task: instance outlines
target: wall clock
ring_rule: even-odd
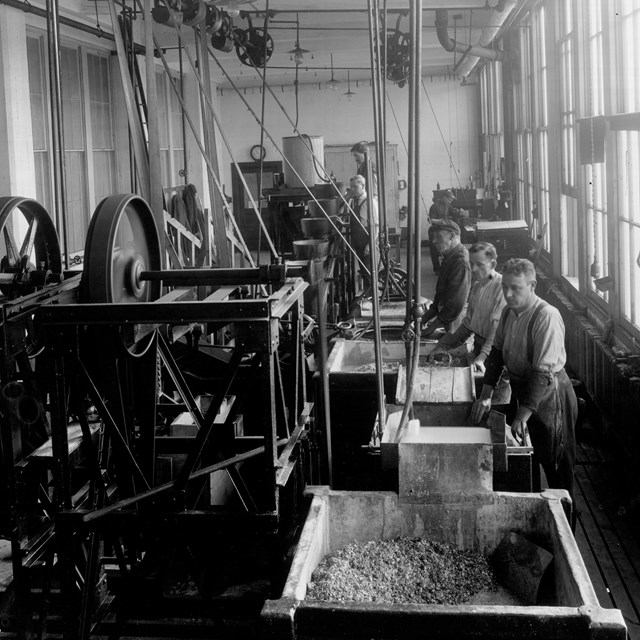
[[[259,144],[258,144],[251,147],[250,153],[251,157],[254,161],[259,161],[265,158],[266,154],[265,148]]]

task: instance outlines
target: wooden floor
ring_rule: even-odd
[[[628,492],[618,465],[599,440],[595,431],[588,424],[578,432],[578,446],[576,472],[577,485],[576,494],[577,522],[575,537],[600,603],[604,608],[617,608],[621,610],[628,628],[630,640],[640,640],[640,507],[629,502]]]

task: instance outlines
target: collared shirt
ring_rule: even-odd
[[[452,336],[450,340],[453,345],[462,344],[472,333],[483,342],[480,352],[488,356],[493,345],[495,336],[502,313],[506,303],[502,290],[502,275],[493,271],[489,277],[473,284],[469,295],[467,312],[461,324]]]
[[[368,216],[367,208],[365,204],[367,200],[367,193],[363,192],[358,198],[353,198],[349,204],[358,218],[366,228],[368,224],[367,214]],[[375,225],[378,225],[378,205],[375,197],[370,200],[371,208],[371,216]]]
[[[528,308],[517,314],[512,310],[508,310],[505,322],[499,323],[493,346],[502,351],[503,360],[510,374],[520,378],[528,378],[532,372],[547,373],[557,373],[563,368],[566,361],[566,354],[564,342],[565,328],[559,311],[551,305],[544,306],[538,315],[532,328],[533,348],[533,360],[529,363],[527,351],[527,335],[529,322],[536,307],[545,304],[538,296],[534,295],[534,300]]]

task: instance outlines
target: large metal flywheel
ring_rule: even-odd
[[[157,281],[141,281],[140,274],[144,271],[161,269],[161,254],[159,237],[152,211],[143,199],[133,194],[110,196],[101,201],[93,215],[89,228],[85,248],[85,264],[83,276],[83,297],[85,302],[102,303],[129,303],[154,301],[160,296],[161,283]]]

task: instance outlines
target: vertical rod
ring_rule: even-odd
[[[163,209],[162,174],[159,138],[158,100],[156,82],[156,70],[155,55],[150,54],[154,49],[155,44],[153,31],[152,4],[151,0],[144,0],[143,25],[145,48],[147,55],[145,56],[146,70],[145,82],[146,86],[147,120],[147,130],[148,134],[147,147],[148,151],[149,187],[148,202],[154,216],[160,239],[162,262],[166,262],[165,245],[165,225]],[[172,166],[172,159],[167,163]]]
[[[378,412],[377,436],[381,438],[383,427],[386,422],[386,412],[383,379],[383,365],[381,349],[381,342],[378,285],[377,241],[371,203],[373,196],[373,190],[371,180],[371,164],[366,154],[367,177],[367,205],[368,215],[371,276],[370,276],[376,372],[376,381]],[[374,122],[376,134],[376,148],[379,149],[381,142],[379,132],[379,87],[375,56],[375,41],[378,40],[378,35],[375,31],[375,18],[372,0],[368,0],[370,35],[370,52],[372,67],[372,85],[374,89]],[[378,189],[381,196],[384,192],[384,183],[380,180]],[[379,211],[383,209],[384,205],[380,204]],[[379,177],[383,179],[384,175],[379,173]],[[379,172],[382,167],[378,166]],[[382,223],[382,216],[379,223]]]
[[[324,419],[325,432],[327,448],[328,478],[329,487],[333,487],[333,462],[329,380],[329,375],[327,363],[328,357],[328,339],[326,322],[327,318],[327,285],[325,277],[325,259],[314,259],[311,263],[310,274],[312,283],[316,285],[317,320],[319,332],[319,357],[320,361],[319,372],[321,376],[322,404],[321,413]]]
[[[421,280],[420,273],[421,251],[420,198],[420,169],[421,165],[420,142],[421,129],[420,124],[421,90],[421,73],[422,69],[421,58],[422,36],[422,0],[413,0],[412,13],[412,29],[411,40],[413,63],[411,70],[413,77],[414,99],[414,110],[413,135],[410,135],[410,142],[413,142],[414,166],[415,173],[411,197],[413,201],[414,219],[414,259],[416,300],[418,304],[421,293]]]
[[[410,192],[408,196],[410,233],[407,246],[409,284],[413,276],[415,283],[415,296],[407,296],[407,324],[414,323],[412,335],[413,339],[413,352],[408,339],[406,343],[407,384],[405,404],[395,438],[395,442],[400,442],[409,414],[412,410],[413,380],[419,362],[421,331],[421,319],[419,314],[421,290],[420,271],[420,231],[419,210],[420,188],[420,124],[421,58],[421,14],[422,0],[410,0],[410,38],[411,46],[409,86],[409,163]]]
[[[51,96],[50,105],[52,125],[53,144],[54,194],[56,228],[62,237],[62,247],[65,269],[69,268],[67,221],[66,210],[66,179],[62,97],[60,67],[59,14],[58,0],[47,0],[47,25],[49,64],[49,76]]]
[[[415,147],[415,103],[414,96],[419,87],[415,87],[415,81],[410,61],[410,71],[408,81],[408,178],[409,188],[407,197],[407,277],[406,319],[407,325],[411,324],[413,304],[419,302],[419,290],[414,291],[414,273],[415,269],[414,265],[415,257],[413,246],[417,215],[413,196],[414,190],[413,186],[416,182]],[[407,367],[409,359],[409,347],[407,343]],[[410,60],[413,53],[413,47],[410,52]]]
[[[379,0],[373,0],[373,7],[369,1],[370,11],[369,15],[370,27],[370,38],[372,73],[372,83],[374,110],[375,144],[377,160],[378,180],[378,195],[380,219],[380,233],[386,239],[387,220],[386,215],[386,173],[385,156],[386,140],[384,136],[382,95],[381,90],[381,62],[379,8]],[[367,185],[369,190],[372,185]]]
[[[183,60],[182,49],[181,46],[178,50],[179,54],[179,64],[180,86],[180,94],[182,99],[181,104],[181,127],[183,146],[183,177],[185,185],[189,184],[188,169],[187,144],[186,143],[186,122],[184,106],[185,95],[184,92],[184,81]]]

